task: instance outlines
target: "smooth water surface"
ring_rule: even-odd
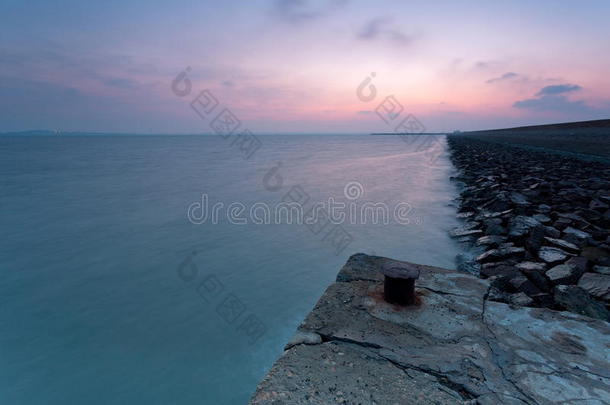
[[[0,404],[226,404],[245,403],[296,328],[351,254],[362,252],[452,268],[459,248],[445,233],[458,224],[451,203],[455,191],[449,180],[452,171],[443,142],[443,155],[434,163],[396,136],[260,136],[263,145],[248,161],[226,140],[209,136],[94,136],[0,138],[0,272]],[[402,202],[411,205],[410,224],[343,224],[353,240],[340,254],[325,235],[299,224],[233,224],[222,218],[216,223],[191,224],[186,209],[206,193],[210,203],[277,204],[296,185],[313,201],[326,201],[331,197],[342,203],[380,202],[390,207]],[[362,188],[357,196],[345,196],[345,186],[356,181]],[[269,170],[279,163],[281,183],[270,184]]]

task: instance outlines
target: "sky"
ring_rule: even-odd
[[[511,1],[420,1],[294,0],[208,1],[108,0],[101,2],[69,0],[0,0],[0,132],[39,129],[136,133],[209,133],[211,116],[199,116],[190,105],[204,90],[219,102],[214,114],[226,108],[247,128],[256,133],[346,133],[392,132],[404,118],[413,117],[428,131],[449,131],[610,118],[610,23],[610,2],[599,0],[579,2],[565,0]]]

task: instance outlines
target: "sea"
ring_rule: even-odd
[[[455,257],[462,250],[446,233],[459,224],[455,214],[456,186],[448,179],[455,173],[448,157],[445,137],[439,136],[427,148],[402,136],[277,134],[245,139],[200,135],[72,135],[51,136],[1,136],[0,146],[0,404],[245,404],[294,332],[350,256],[358,252],[455,269]]]

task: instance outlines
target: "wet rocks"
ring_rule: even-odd
[[[595,273],[586,273],[578,280],[578,286],[589,293],[593,297],[606,301],[610,301],[610,275],[601,274]]]
[[[530,306],[534,304],[534,300],[531,298],[526,294],[522,292],[518,293],[516,293],[508,295],[508,302],[513,305],[522,306]]]
[[[450,232],[450,236],[454,237],[473,236],[479,236],[483,234],[483,230],[473,229],[460,228],[456,228],[451,231]]]
[[[560,307],[562,309],[599,319],[610,321],[610,312],[601,303],[594,301],[586,291],[580,287],[572,285],[560,285],[554,288],[554,300]]]
[[[512,257],[522,256],[526,250],[524,248],[516,247],[504,247],[501,248],[489,250],[482,254],[477,257],[476,260],[481,263],[493,262]]]
[[[552,268],[546,272],[546,277],[554,284],[573,284],[577,283],[579,279],[583,274],[576,266],[567,264],[561,264]]]
[[[533,262],[521,262],[523,263],[518,263],[515,267],[522,271],[542,271],[546,268],[546,264],[545,263]]]
[[[538,252],[538,257],[545,262],[549,264],[555,264],[560,263],[567,259],[568,254],[561,249],[552,247],[545,246],[540,248]]]
[[[610,275],[610,267],[602,266],[593,266],[592,271],[593,269],[593,272],[601,274]]]
[[[580,249],[579,247],[571,243],[561,239],[559,239],[548,237],[544,237],[544,241],[549,245],[553,247],[556,247],[565,250],[566,252],[577,253],[581,250]]]
[[[521,237],[527,234],[529,230],[540,224],[535,218],[520,215],[513,218],[509,221],[509,236],[514,237]]]
[[[465,246],[470,247],[473,260],[460,260],[460,268],[472,273],[478,271],[479,276],[491,280],[490,299],[515,305],[541,307],[571,311],[603,318],[606,310],[610,309],[610,195],[610,165],[582,161],[559,155],[527,150],[480,140],[472,136],[448,137],[452,161],[461,174],[452,179],[460,182],[461,192],[457,200],[459,217],[467,222],[450,232]]]
[[[483,236],[477,239],[476,244],[478,246],[483,246],[496,247],[503,243],[505,243],[507,238],[503,236],[497,235],[492,235],[494,234],[490,235]]]

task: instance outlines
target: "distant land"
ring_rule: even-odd
[[[139,135],[143,136],[152,135],[171,135],[167,134],[139,133],[130,133],[108,132],[93,132],[65,131],[39,130],[28,130],[26,131],[18,131],[4,132],[0,133],[0,136],[69,136],[87,136],[130,135]],[[174,135],[184,135],[182,134],[171,134]],[[186,135],[191,135],[189,134],[183,134]]]

